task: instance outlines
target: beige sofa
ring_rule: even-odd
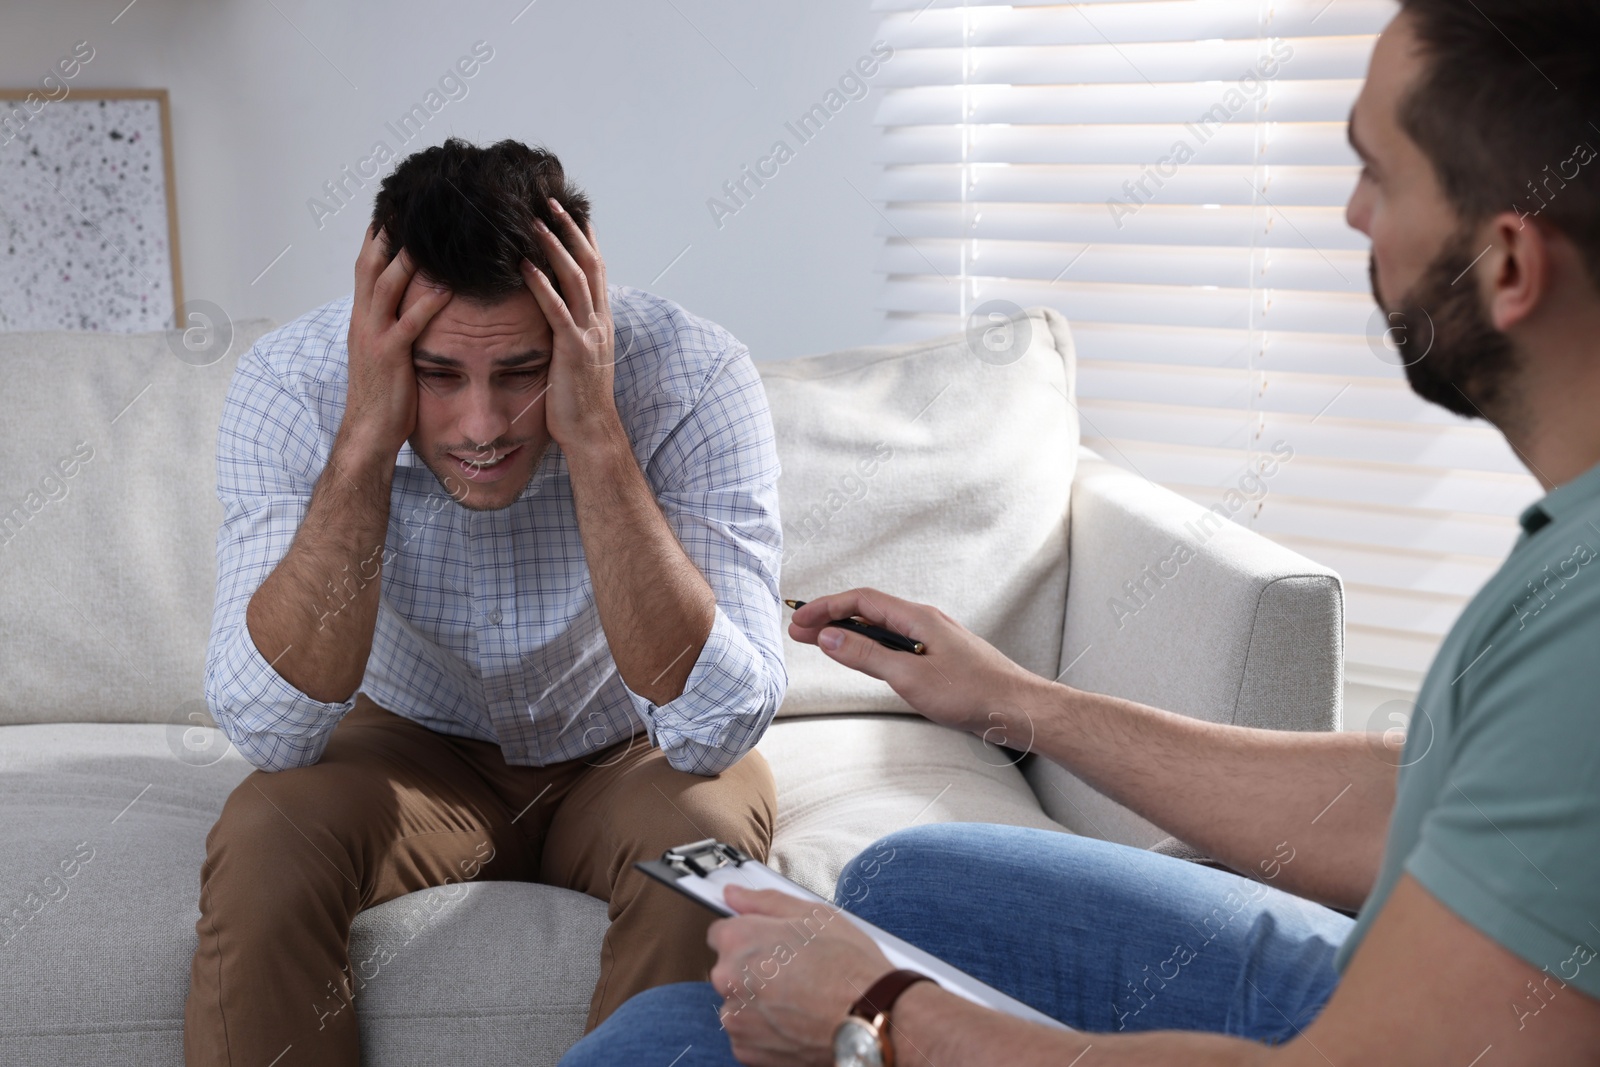
[[[0,479],[0,985],[0,1063],[167,1066],[181,1064],[181,1027],[204,837],[227,794],[251,769],[209,723],[200,687],[214,581],[216,427],[233,364],[268,323],[237,322],[227,352],[188,352],[176,335],[0,334],[7,383]],[[1079,448],[1070,330],[1056,312],[1032,310],[1008,349],[959,336],[919,345],[869,348],[759,365],[769,391],[783,469],[784,595],[803,598],[861,583],[938,604],[1037,673],[1213,720],[1292,729],[1336,728],[1341,686],[1342,594],[1337,575]],[[878,836],[915,822],[990,821],[1091,834],[1149,847],[1163,835],[1047,762],[912,717],[885,686],[832,665],[815,648],[788,644],[789,695],[761,746],[778,777],[780,809],[773,864],[825,895],[843,862]],[[482,881],[455,895],[421,892],[361,913],[351,939],[358,975],[365,1062],[383,1067],[451,1062],[524,1067],[552,1063],[581,1031],[606,914],[600,901],[548,886]]]

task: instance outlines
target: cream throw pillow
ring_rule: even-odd
[[[1068,559],[1067,518],[1079,438],[1071,335],[1065,318],[1051,309],[1037,308],[971,339],[960,333],[925,342],[865,347],[787,361],[758,363],[769,398],[782,470],[780,496],[785,541],[781,578],[784,597],[805,600],[857,586],[870,586],[908,599],[936,604],[1033,672],[1054,677],[1060,665]],[[818,649],[784,637],[790,684],[779,715],[909,710],[887,685],[833,663]]]

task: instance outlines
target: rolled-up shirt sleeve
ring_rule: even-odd
[[[766,395],[748,351],[737,345],[690,412],[653,458],[647,473],[666,519],[688,556],[709,583],[717,602],[712,628],[679,696],[659,706],[624,686],[653,743],[660,747],[676,770],[714,776],[737,761],[759,742],[784,696],[788,682],[780,636],[779,566],[782,548],[777,482],[780,469]]]
[[[319,760],[334,727],[355,701],[327,702],[316,701],[286,681],[257,647],[245,623],[247,606],[257,589],[285,556],[308,509],[312,489],[326,459],[327,443],[308,403],[262,365],[257,348],[243,356],[231,382],[219,428],[216,489],[224,511],[217,538],[217,587],[205,669],[205,698],[218,726],[252,765],[267,771],[310,765]]]

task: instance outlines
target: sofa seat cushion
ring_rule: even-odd
[[[230,791],[251,769],[235,750],[206,765],[176,758],[183,731],[152,724],[51,724],[0,727],[0,808],[8,814],[0,834],[0,904],[13,923],[0,932],[0,1063],[135,1064],[180,1067],[183,1012],[199,914],[197,902],[205,838]],[[365,1061],[371,1067],[405,1067],[446,1062],[504,1065],[552,1064],[580,1035],[598,970],[599,944],[607,923],[605,903],[575,892],[536,884],[482,881],[460,890],[418,892],[361,912],[352,928],[353,973],[371,977],[357,991]]]
[[[1068,564],[1068,510],[1079,442],[1072,340],[1066,319],[1054,310],[1036,308],[973,339],[960,333],[924,342],[873,346],[757,365],[769,400],[782,473],[778,485],[784,537],[782,595],[804,600],[858,586],[871,586],[904,598],[936,604],[1031,671],[1053,678],[1059,672]],[[787,639],[784,644],[790,682],[779,716],[910,710],[887,685],[834,663],[815,648]]]
[[[85,1067],[132,1063],[178,1067],[205,839],[227,797],[252,769],[217,730],[183,725],[70,723],[0,726],[0,806],[9,816],[0,832],[0,904],[12,922],[0,927],[0,1001],[17,1009],[0,1015],[0,1063],[69,1062]],[[482,881],[464,887],[416,892],[362,912],[354,922],[350,950],[368,1067],[405,1067],[442,1062],[549,1065],[581,1035],[607,920],[605,903],[579,893],[533,883]],[[781,720],[760,743],[778,784],[779,810],[772,865],[802,884],[828,897],[844,864],[878,838],[916,822],[983,821],[1061,830],[1044,815],[1009,752],[918,718],[882,715]]]
[[[833,897],[836,879],[846,862],[882,837],[916,823],[989,822],[1066,832],[1046,814],[1016,764],[1022,754],[990,745],[969,734],[940,726],[919,717],[884,714],[778,719],[757,747],[771,765],[780,802],[771,866],[823,897]],[[841,887],[840,903],[848,903],[855,887]]]

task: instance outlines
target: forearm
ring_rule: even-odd
[[[1265,1063],[1270,1051],[1265,1045],[1221,1035],[1172,1031],[1143,1034],[1103,1034],[1053,1030],[977,1006],[927,982],[913,986],[899,998],[891,1015],[896,1062],[907,1067],[984,1067],[997,1063],[1024,1067],[1069,1067],[1080,1062],[1135,1067],[1243,1067]],[[1091,1048],[1094,1056],[1084,1058]]]
[[[714,623],[717,602],[710,586],[674,536],[630,448],[620,421],[610,433],[590,447],[571,450],[567,456],[580,533],[602,626],[621,677],[631,690],[660,705],[681,695]]]
[[[340,432],[327,465],[314,488],[309,507],[288,552],[253,595],[246,612],[246,627],[259,652],[285,680],[316,701],[335,702],[349,699],[361,682],[371,648],[379,599],[394,468],[392,458],[358,446]]]
[[[1376,735],[1262,730],[1205,722],[1117,698],[1082,692],[1042,680],[1032,695],[1033,748],[1156,825],[1238,871],[1299,895],[1349,909],[1361,905],[1376,876],[1395,794],[1396,757]]]

